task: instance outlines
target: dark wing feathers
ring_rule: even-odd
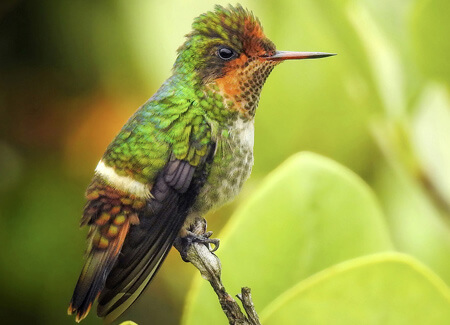
[[[172,217],[176,212],[176,204],[172,204],[164,211],[153,212],[154,208],[148,208],[151,212],[147,214],[143,214],[139,216],[140,224],[132,227],[131,228],[125,241],[120,255],[114,268],[110,273],[106,282],[105,289],[99,299],[101,303],[110,299],[131,282],[135,281],[137,275],[143,271],[141,266],[152,261],[144,260],[147,254],[149,259],[154,253],[162,248],[162,241],[167,233],[172,233],[177,225],[173,225],[181,216]],[[172,197],[173,194],[167,197]]]
[[[106,281],[105,286],[100,295],[97,314],[102,317],[106,317],[106,321],[112,321],[127,309],[138,297],[154,276],[167,255],[185,220],[190,208],[193,204],[201,187],[205,182],[215,148],[210,148],[200,168],[192,166],[189,162],[175,159],[169,162],[163,171],[158,177],[151,191],[153,198],[148,201],[147,205],[139,215],[140,224],[132,225],[122,247],[121,253],[118,258]]]
[[[170,161],[167,172],[164,177],[164,179],[168,185],[180,193],[185,193],[188,188],[190,184],[190,178],[191,180],[194,172],[195,172],[195,168],[188,163],[190,162],[178,160]]]

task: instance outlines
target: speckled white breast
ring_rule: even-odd
[[[239,118],[231,127],[227,129],[229,137],[221,136],[217,138],[216,152],[209,176],[204,186],[200,192],[197,200],[193,208],[193,212],[204,214],[210,209],[218,207],[231,200],[239,193],[244,183],[250,175],[252,169],[253,163],[254,129],[254,120],[248,121]]]

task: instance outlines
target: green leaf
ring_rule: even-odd
[[[229,293],[239,293],[241,285],[252,288],[253,297],[257,310],[261,310],[269,304],[278,296],[300,281],[323,269],[340,262],[363,255],[393,249],[391,244],[380,209],[371,190],[354,174],[347,169],[328,159],[311,153],[301,153],[292,157],[273,172],[249,200],[234,215],[221,235],[221,247],[218,253],[223,265],[223,280]],[[217,300],[208,283],[198,276],[193,286],[187,303],[183,320],[183,324],[206,324],[221,323],[225,320]]]
[[[281,296],[261,313],[261,320],[265,325],[276,324],[404,324],[450,324],[450,290],[435,274],[415,260],[405,255],[394,253],[385,253],[372,256],[360,258],[336,265],[300,283]]]

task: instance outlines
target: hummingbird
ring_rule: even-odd
[[[261,23],[252,13],[240,5],[224,7],[217,5],[214,9],[194,19],[191,31],[178,51],[172,74],[149,100],[136,111],[109,145],[97,166],[92,181],[85,192],[87,201],[81,220],[81,226],[89,226],[86,260],[75,288],[68,310],[68,314],[75,314],[77,323],[87,316],[94,301],[98,299],[97,314],[108,322],[117,318],[135,301],[154,277],[175,241],[181,237],[205,243],[215,242],[208,238],[211,234],[197,235],[191,231],[194,220],[231,200],[239,193],[253,166],[254,119],[262,87],[273,68],[280,63],[287,60],[323,58],[334,54],[318,52],[295,52],[277,51],[274,43],[265,36]]]

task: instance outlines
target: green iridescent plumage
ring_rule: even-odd
[[[194,91],[187,89],[180,91],[177,83],[170,79],[156,94],[133,115],[107,149],[104,155],[103,160],[107,166],[113,167],[120,176],[129,176],[142,183],[152,182],[158,173],[164,166],[172,155],[177,159],[187,160],[195,166],[200,162],[200,157],[206,155],[206,146],[211,140],[211,132],[204,118],[204,109],[199,105]]]

